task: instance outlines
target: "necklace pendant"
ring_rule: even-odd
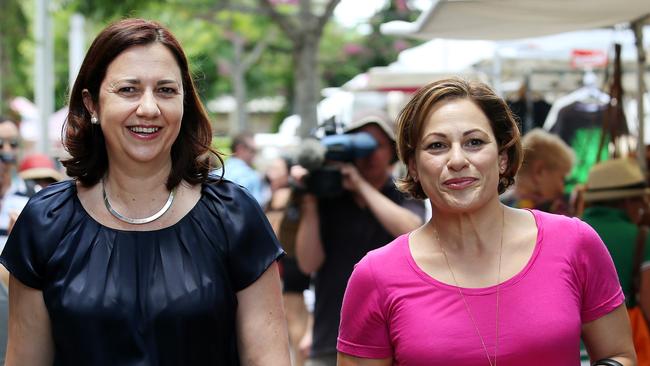
[[[103,178],[101,182],[102,186],[102,191],[103,199],[105,206],[111,215],[123,222],[130,224],[137,225],[146,224],[154,221],[158,219],[166,213],[172,205],[174,200],[176,191],[176,186],[171,190],[166,202],[161,209],[152,215],[147,217],[141,218],[132,218],[121,214],[112,207],[108,198],[105,188],[105,183]]]

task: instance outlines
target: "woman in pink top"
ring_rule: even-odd
[[[506,104],[487,85],[456,79],[436,81],[421,89],[405,107],[398,118],[398,149],[400,158],[408,167],[408,173],[401,181],[401,189],[420,199],[430,199],[434,217],[422,227],[369,254],[357,265],[348,285],[343,304],[338,346],[340,366],[423,365],[500,365],[505,366],[580,365],[580,342],[581,336],[593,361],[602,365],[637,365],[623,296],[611,258],[599,237],[589,226],[576,219],[534,211],[509,208],[500,203],[499,194],[512,184],[523,157],[518,128]]]

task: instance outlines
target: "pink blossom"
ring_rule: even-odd
[[[353,43],[349,43],[345,45],[344,44],[343,50],[345,55],[349,56],[356,55],[363,53],[365,50],[363,46],[358,44]]]

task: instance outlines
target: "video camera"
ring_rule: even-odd
[[[377,148],[377,142],[369,133],[363,132],[327,135],[319,139],[311,138],[303,141],[297,155],[297,163],[307,170],[309,174],[305,177],[304,190],[319,197],[336,197],[343,193],[342,176],[339,167],[330,163],[335,162],[350,162],[369,155]]]

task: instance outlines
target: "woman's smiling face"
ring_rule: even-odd
[[[183,87],[180,69],[172,53],[162,44],[154,43],[146,46],[134,46],[125,50],[109,64],[104,78],[100,86],[98,106],[94,106],[89,97],[84,99],[88,109],[99,118],[106,143],[107,153],[112,162],[123,161],[147,162],[162,159],[171,159],[171,147],[179,134],[183,112]]]
[[[430,198],[433,208],[450,212],[471,212],[481,207],[492,199],[498,199],[498,190],[499,174],[506,169],[507,159],[505,154],[499,154],[499,147],[488,118],[476,104],[468,99],[451,99],[439,102],[431,111],[423,127],[421,136],[416,149],[414,157],[409,163],[410,174],[419,181],[425,194]]]

